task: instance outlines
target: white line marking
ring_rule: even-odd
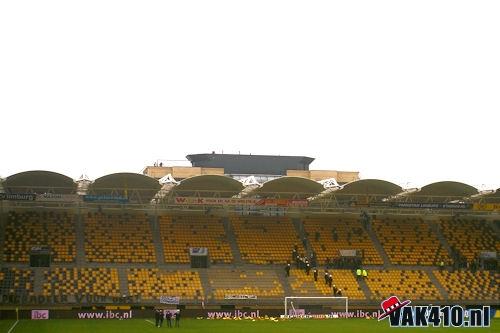
[[[8,331],[7,333],[11,333],[17,324],[18,324],[19,320],[16,320],[16,321]]]
[[[155,323],[153,323],[153,322],[149,320],[144,320],[147,322],[152,323],[150,324],[155,325]],[[10,333],[9,331],[8,333]]]

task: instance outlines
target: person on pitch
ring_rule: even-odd
[[[181,316],[180,309],[178,309],[175,314],[175,327],[180,327],[180,320]]]

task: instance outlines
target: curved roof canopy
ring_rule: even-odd
[[[478,194],[478,190],[474,187],[460,182],[448,181],[442,181],[429,184],[423,187],[418,191],[411,194],[409,196],[420,197],[447,197],[441,199],[456,198],[461,198],[468,197],[475,194]]]
[[[100,195],[108,195],[123,196],[129,198],[130,201],[137,201],[142,203],[149,202],[161,188],[161,186],[158,181],[153,178],[141,174],[131,173],[116,173],[97,178],[89,187],[89,194]]]
[[[207,196],[210,197],[216,195],[220,197],[231,197],[241,192],[244,187],[240,182],[230,177],[219,175],[201,175],[188,178],[183,180],[171,190],[178,195],[185,196],[192,196],[196,194],[201,197]]]
[[[41,194],[45,193],[64,194],[70,194],[75,193],[76,187],[77,186],[73,179],[67,176],[57,173],[49,171],[33,170],[35,171],[28,171],[15,174],[6,178],[3,183],[4,190],[8,193],[37,193]]]
[[[500,188],[494,192],[480,197],[480,200],[485,202],[494,203],[500,202]]]
[[[253,191],[263,197],[296,198],[305,198],[316,195],[322,192],[324,189],[323,185],[315,181],[306,178],[291,176],[286,176],[268,181],[259,188]]]
[[[376,179],[362,179],[345,184],[342,188],[334,192],[336,194],[346,194],[357,195],[374,195],[389,196],[398,194],[403,191],[402,187],[388,181]]]

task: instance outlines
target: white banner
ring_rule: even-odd
[[[160,303],[163,304],[175,304],[175,305],[179,304],[180,300],[180,298],[176,296],[160,296]]]
[[[224,298],[226,299],[237,300],[253,299],[257,299],[257,296],[255,295],[246,295],[230,294],[226,294]]]

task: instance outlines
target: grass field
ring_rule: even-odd
[[[491,327],[487,328],[394,328],[390,328],[388,321],[381,321],[361,319],[313,320],[300,320],[275,322],[263,320],[259,321],[207,320],[183,319],[181,323],[182,327],[170,329],[165,325],[161,328],[156,328],[152,320],[139,319],[127,320],[49,320],[43,321],[21,320],[10,333],[64,333],[68,332],[75,333],[120,333],[145,332],[174,331],[194,333],[202,332],[227,333],[252,333],[256,332],[275,333],[299,333],[334,332],[350,333],[365,332],[444,332],[500,332],[500,319],[493,320]],[[15,321],[0,320],[0,333],[7,333]]]

